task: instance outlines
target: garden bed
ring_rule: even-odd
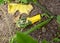
[[[10,39],[11,36],[13,36],[16,33],[16,30],[21,31],[20,28],[17,27],[16,24],[13,22],[14,16],[12,16],[8,13],[8,10],[7,10],[8,8],[7,8],[8,4],[1,5],[2,8],[5,10],[6,14],[5,16],[3,14],[1,14],[2,12],[0,12],[0,43],[8,43]],[[60,38],[60,28],[58,29],[59,24],[57,23],[56,18],[53,18],[53,20],[50,21],[51,22],[44,26],[45,26],[40,29],[34,31],[34,32],[31,33],[30,36],[31,36],[39,41],[39,43],[41,43],[41,42],[43,39],[47,40],[48,42],[50,42],[50,43],[60,43],[60,41],[59,42],[54,42],[52,41],[54,38],[57,38],[57,37]],[[46,7],[48,10],[53,13],[51,15],[53,15],[56,16],[60,14],[60,0],[39,0],[39,3],[41,3],[43,6],[46,6]],[[36,15],[37,13],[40,13],[41,14],[44,13],[39,7],[36,6],[33,3],[34,9],[30,12],[30,16],[33,16]],[[29,26],[26,29],[24,29],[22,31],[25,31],[37,24],[38,24],[38,22],[30,26]],[[44,21],[46,19],[46,17],[45,18],[43,18]],[[16,14],[19,14],[19,12],[16,13]],[[6,17],[5,17],[6,16]],[[7,20],[7,21],[6,20]],[[58,40],[58,39],[57,40]]]

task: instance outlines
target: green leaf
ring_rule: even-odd
[[[32,38],[32,37],[21,32],[17,32],[16,35],[17,36],[15,36],[11,39],[10,43],[38,43],[38,41]]]
[[[42,43],[50,43],[45,39],[44,40],[43,38]]]
[[[3,0],[8,3],[13,1],[10,0]]]
[[[60,15],[57,15],[57,23],[59,23],[60,25]]]
[[[49,17],[49,15],[45,13],[44,13],[40,16],[44,17],[43,16]]]
[[[4,0],[0,0],[0,5],[4,3]]]
[[[20,0],[21,3],[28,3],[28,0]]]
[[[56,36],[59,36],[60,34],[58,31],[56,34]]]
[[[58,38],[54,38],[53,41],[56,42],[60,42],[60,39]]]
[[[33,3],[37,3],[37,0],[33,0]]]

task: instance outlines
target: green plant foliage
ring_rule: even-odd
[[[38,1],[36,0],[20,0],[21,3],[25,3],[26,4],[32,2],[32,3],[36,3]]]
[[[13,0],[3,0],[8,3],[12,1]]]
[[[54,17],[52,16],[45,21],[41,23],[40,23],[37,25],[33,27],[29,30],[24,32],[17,32],[15,36],[13,37],[12,38],[10,42],[11,43],[38,43],[38,41],[34,39],[30,36],[28,35],[35,30],[39,29],[43,26],[50,22],[50,20]]]
[[[59,36],[60,34],[58,31],[56,34],[56,36]]]
[[[60,15],[57,15],[57,23],[59,23],[60,25]]]
[[[60,24],[58,27],[58,30],[60,30]]]
[[[49,15],[45,13],[44,13],[40,16],[45,17],[43,16],[49,17]]]
[[[28,0],[20,0],[21,3],[28,3]]]
[[[2,4],[11,2],[11,0],[0,0],[0,5],[2,5]]]
[[[53,41],[56,42],[60,42],[60,39],[58,38],[54,38]]]
[[[31,24],[32,24],[29,20],[27,23],[26,18],[20,18],[16,23],[16,25],[20,27],[20,28],[24,28]]]
[[[4,3],[4,0],[0,0],[0,5]]]
[[[17,31],[16,36],[14,36],[10,42],[11,43],[38,43],[38,41],[34,39],[30,36],[20,32],[18,32]]]
[[[52,15],[51,17],[50,17],[46,20],[44,22],[40,22],[38,25],[36,25],[29,30],[30,31],[26,31],[23,33],[28,34],[34,31],[35,30],[39,29],[49,23],[53,17]]]
[[[50,43],[45,39],[43,39],[41,43]]]

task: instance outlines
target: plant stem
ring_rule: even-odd
[[[28,34],[34,31],[35,30],[39,29],[43,26],[44,26],[50,22],[50,21],[53,17],[52,15],[51,17],[44,21],[45,22],[40,23],[37,25],[33,27],[29,30],[24,32],[24,34]]]

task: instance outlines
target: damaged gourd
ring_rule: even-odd
[[[42,15],[38,14],[36,16],[24,18],[19,19],[16,23],[17,26],[21,28],[23,28],[27,27],[27,26],[35,23],[36,22],[41,20],[41,16]]]
[[[29,14],[29,13],[33,8],[34,7],[30,4],[26,4],[18,3],[20,4],[14,3],[9,3],[8,6],[8,13],[14,14],[17,10],[21,13],[20,14],[24,13]]]

